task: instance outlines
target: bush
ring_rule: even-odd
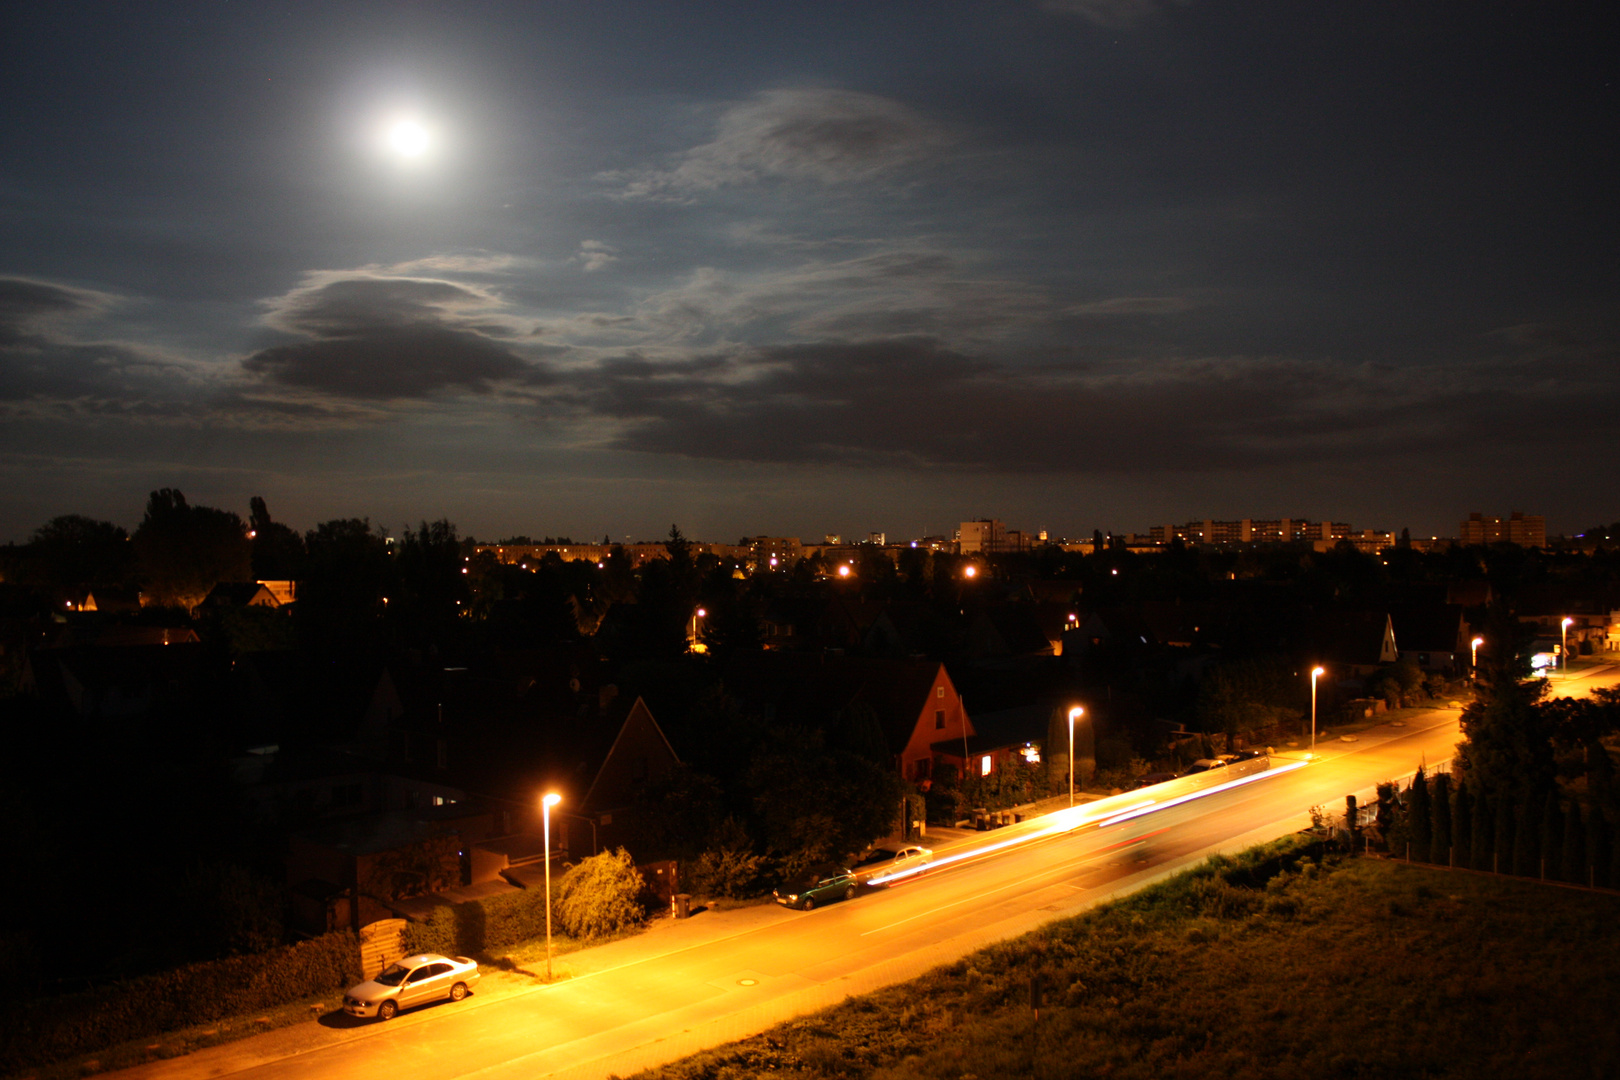
[[[645,913],[638,899],[645,885],[628,852],[621,848],[615,851],[601,853],[575,865],[563,876],[555,906],[557,918],[566,932],[575,938],[595,938],[613,935],[637,925],[645,919]]]
[[[349,986],[360,980],[358,939],[352,932],[344,931],[260,953],[227,957],[68,996],[31,1002],[9,1013],[0,1040],[0,1057],[10,1069],[26,1068],[96,1052],[127,1041],[280,1006]]]
[[[745,850],[723,849],[705,852],[695,861],[682,867],[689,892],[700,895],[738,899],[751,895],[759,890],[759,881],[766,859]]]

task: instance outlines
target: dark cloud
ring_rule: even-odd
[[[50,324],[65,318],[90,316],[104,309],[106,298],[100,294],[26,278],[0,277],[0,348],[40,341]]]
[[[442,280],[362,276],[327,280],[299,289],[271,303],[265,322],[279,329],[322,337],[337,337],[446,320],[488,309],[496,303],[492,297],[474,288]]]
[[[1512,357],[1444,367],[1351,366],[1277,358],[1230,358],[1118,363],[1093,368],[1008,365],[966,355],[930,338],[782,346],[670,363],[623,357],[581,373],[558,395],[594,417],[623,425],[613,445],[629,450],[739,461],[981,469],[1006,472],[1167,474],[1285,467],[1314,462],[1398,461],[1451,456],[1470,441],[1529,449],[1616,427],[1620,376],[1608,374],[1576,384],[1545,379],[1545,358]]]
[[[194,369],[130,341],[82,341],[73,335],[74,324],[102,315],[116,302],[110,295],[33,279],[0,278],[0,401],[9,404],[13,415],[20,403],[33,403],[33,407],[55,408],[68,403],[75,412],[112,411],[129,414],[169,411],[174,405],[158,402],[195,390],[198,381]]]
[[[424,324],[273,347],[244,359],[243,369],[283,385],[352,397],[380,400],[425,397],[449,389],[485,393],[499,382],[537,379],[537,370],[500,345],[477,334]]]
[[[546,380],[546,372],[515,354],[501,339],[515,328],[504,320],[502,299],[478,287],[442,280],[363,273],[312,275],[313,281],[267,304],[266,325],[312,339],[265,348],[242,361],[243,371],[283,386],[359,399],[386,400],[430,397],[448,390],[485,394],[501,383],[538,383]]]

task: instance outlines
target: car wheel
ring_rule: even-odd
[[[815,902],[813,898],[805,897],[802,903],[803,910],[808,911],[813,910],[815,906]]]
[[[398,1012],[398,1006],[396,1001],[388,1000],[381,1003],[378,1010],[378,1018],[383,1021],[387,1021],[393,1018]]]
[[[848,900],[853,899],[856,894],[856,887],[853,885],[849,885],[843,893],[843,899]]]
[[[459,982],[452,986],[450,993],[450,999],[457,1002],[462,1001],[468,994],[468,988],[465,983]]]

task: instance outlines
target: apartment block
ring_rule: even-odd
[[[1464,545],[1484,545],[1504,542],[1526,547],[1546,547],[1545,517],[1538,515],[1527,515],[1519,511],[1513,511],[1507,520],[1495,517],[1488,517],[1478,512],[1470,513],[1468,519],[1460,523],[1459,538]]]

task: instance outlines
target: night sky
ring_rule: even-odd
[[[1222,4],[1168,0],[785,3],[42,3],[9,3],[0,19],[0,541],[21,540],[54,514],[83,513],[133,527],[154,487],[243,513],[256,493],[289,525],[362,515],[393,528],[443,515],[474,535],[662,536],[673,521],[695,538],[945,533],[975,515],[1072,536],[1199,518],[1302,516],[1450,536],[1469,511],[1545,513],[1552,533],[1620,518],[1620,40],[1611,5],[1367,3]]]

